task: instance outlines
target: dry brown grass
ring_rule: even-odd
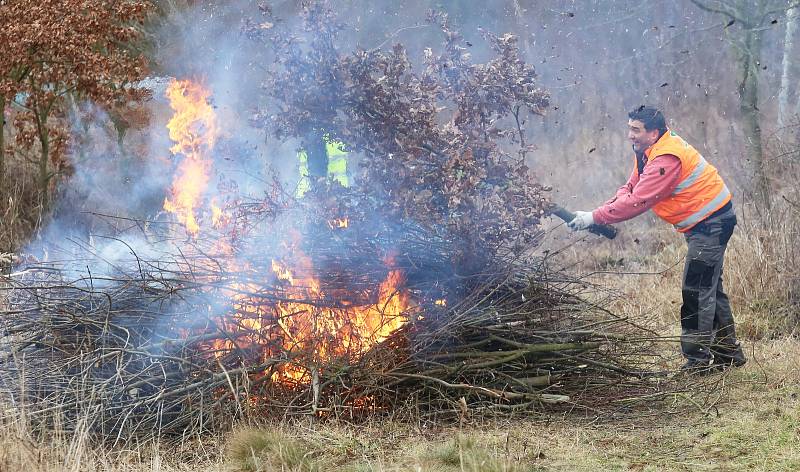
[[[795,360],[800,356],[800,342],[785,339],[756,341],[756,358],[746,368],[729,373],[720,384],[720,400],[706,413],[686,407],[682,415],[666,415],[642,421],[591,423],[559,418],[548,423],[523,420],[456,427],[427,428],[421,425],[375,423],[356,427],[345,425],[280,424],[245,429],[212,445],[189,441],[182,446],[124,445],[111,450],[94,446],[81,439],[53,435],[42,441],[7,423],[0,435],[0,470],[33,472],[56,470],[85,471],[274,471],[305,471],[382,472],[415,470],[449,472],[563,470],[588,471],[604,470],[659,471],[724,470],[791,471],[800,467],[800,371]]]
[[[724,284],[731,301],[740,337],[749,340],[790,336],[800,333],[800,246],[800,209],[779,199],[770,211],[759,212],[750,206],[737,207],[739,223],[729,244],[725,260]],[[613,310],[649,326],[669,330],[673,335],[678,335],[681,279],[687,245],[682,236],[663,223],[644,224],[637,222],[622,224],[620,241],[605,241],[596,237],[577,243],[567,256],[579,261],[575,268],[621,296],[614,303]]]
[[[29,239],[38,225],[41,213],[34,171],[32,167],[17,162],[16,158],[7,163],[7,174],[4,182],[0,182],[0,253],[13,253],[20,249],[22,244]]]
[[[91,443],[86,434],[65,435],[55,425],[45,435],[35,434],[20,411],[8,407],[0,425],[0,471],[184,471],[188,470],[225,471],[444,471],[630,470],[634,471],[735,470],[788,471],[800,470],[800,339],[785,335],[797,325],[796,286],[797,274],[795,240],[800,231],[796,214],[759,221],[743,216],[726,258],[726,283],[750,361],[745,367],[716,378],[717,391],[700,409],[690,401],[691,392],[670,398],[661,414],[637,420],[590,422],[572,417],[552,418],[549,422],[520,418],[510,421],[472,423],[462,427],[377,421],[360,425],[319,424],[308,421],[245,427],[221,438],[185,438],[176,444],[121,444],[111,447]],[[590,277],[624,295],[615,301],[614,310],[668,336],[678,335],[681,267],[686,245],[681,238],[662,225],[647,230],[629,229],[626,241],[611,243],[580,243],[591,257],[582,259],[579,269],[607,271]],[[665,367],[674,367],[681,361],[675,338],[664,344]],[[785,206],[774,209],[776,216],[792,210]],[[645,242],[630,244],[634,236]]]
[[[202,442],[190,437],[176,444],[138,443],[121,442],[115,445],[102,445],[93,442],[85,430],[67,434],[58,426],[58,415],[53,416],[54,423],[44,428],[29,423],[21,410],[5,404],[0,413],[0,472],[41,472],[64,471],[78,472],[101,471],[115,472],[130,471],[154,471],[163,472],[194,471],[201,468],[210,472],[226,470],[223,466],[220,442],[209,438]]]
[[[275,470],[284,470],[288,472],[317,472],[322,470],[315,457],[321,449],[320,445],[298,437],[293,437],[280,429],[276,430],[271,430],[263,428],[243,428],[232,435],[227,441],[228,454],[233,468],[248,472],[267,472]]]
[[[798,240],[800,233],[800,210],[779,200],[770,211],[760,214],[751,210],[743,212],[741,228],[736,234],[726,258],[727,287],[733,297],[732,301],[738,308],[742,335],[752,338],[772,337],[800,333],[800,255]]]

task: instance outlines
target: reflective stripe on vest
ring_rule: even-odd
[[[697,180],[704,171],[708,163],[701,155],[700,160],[694,171],[691,174],[678,184],[672,193],[673,196],[684,190],[697,181]]]
[[[326,135],[326,151],[329,159],[328,168],[328,177],[345,187],[349,187],[349,179],[347,173],[347,152],[343,150],[343,143],[336,141],[329,141],[329,139]]]
[[[706,216],[720,208],[726,203],[731,194],[727,186],[724,186],[723,191],[715,198],[699,210],[687,218],[673,225],[680,230],[687,229],[698,223]]]
[[[673,155],[679,159],[681,166],[679,182],[671,194],[653,206],[653,210],[660,218],[673,225],[680,232],[685,232],[731,200],[731,194],[714,166],[707,162],[700,153],[674,132],[669,130],[644,152],[649,162],[662,155]]]

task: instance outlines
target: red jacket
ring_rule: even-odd
[[[672,194],[679,182],[681,174],[681,163],[678,157],[669,154],[659,156],[648,162],[640,176],[637,169],[633,170],[626,184],[618,189],[615,196],[600,207],[593,211],[594,222],[600,224],[614,224],[630,219],[649,210],[656,204]]]

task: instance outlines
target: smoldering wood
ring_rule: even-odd
[[[1,379],[2,393],[34,419],[62,415],[65,426],[73,428],[88,417],[92,431],[105,438],[147,437],[223,427],[235,418],[298,415],[352,420],[375,415],[458,417],[462,401],[473,414],[510,415],[520,411],[545,412],[570,410],[614,412],[618,407],[617,400],[659,393],[666,384],[649,380],[657,370],[653,335],[575,295],[585,290],[586,282],[549,269],[545,258],[506,260],[468,278],[429,276],[431,260],[447,261],[446,245],[420,238],[418,232],[409,230],[394,264],[406,274],[406,285],[414,300],[407,323],[364,353],[322,359],[303,349],[282,343],[274,337],[278,319],[268,308],[291,298],[275,277],[253,275],[270,273],[269,260],[250,260],[253,266],[239,273],[221,269],[208,248],[160,260],[137,259],[106,275],[78,274],[52,262],[20,267],[3,283]],[[350,280],[355,303],[375,303],[369,288],[378,286],[385,273],[352,262],[373,259],[377,247],[389,241],[373,240],[342,251],[320,243],[310,257],[328,260],[334,272],[317,274],[321,281],[336,286]],[[287,363],[313,374],[310,378],[289,384],[272,376]],[[350,300],[324,298],[295,301],[336,310],[352,305]],[[336,233],[339,240],[359,237],[356,231]],[[262,308],[258,313],[241,306],[242,302]],[[232,303],[233,294],[247,298]]]

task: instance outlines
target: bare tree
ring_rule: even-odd
[[[5,178],[5,142],[4,138],[5,126],[5,115],[6,99],[4,95],[0,93],[0,185],[3,185]]]
[[[800,18],[800,6],[793,6],[786,11],[786,20],[780,90],[778,100],[779,109],[778,118],[779,127],[783,127],[787,125],[792,114],[789,104],[789,91],[792,84],[791,75],[791,71],[794,64],[794,57],[798,54],[794,50],[794,38]],[[798,106],[800,106],[800,97],[798,97]],[[798,108],[797,112],[800,112]]]
[[[799,5],[800,1],[770,0],[690,0],[700,9],[723,16],[727,22],[725,29],[733,48],[738,68],[738,84],[739,106],[742,116],[742,124],[745,137],[745,146],[746,158],[753,166],[753,186],[757,201],[763,208],[769,208],[771,204],[768,180],[763,157],[762,136],[758,98],[758,82],[761,65],[762,39],[764,29],[774,15],[783,14]]]

